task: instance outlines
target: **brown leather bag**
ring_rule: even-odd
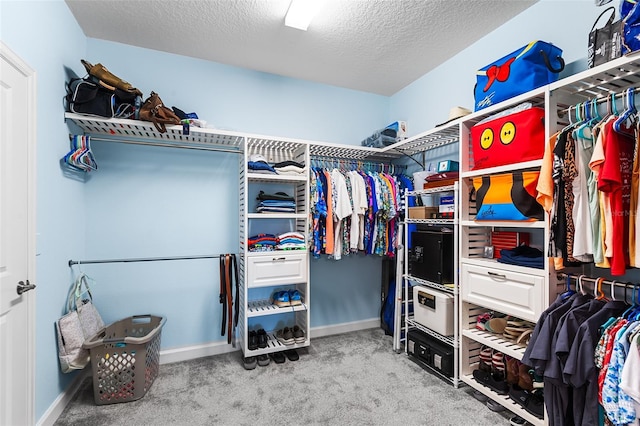
[[[81,62],[84,66],[88,74],[96,79],[99,84],[108,89],[114,91],[116,88],[133,95],[142,97],[142,92],[138,89],[134,87],[129,83],[110,72],[106,67],[99,63],[94,65],[82,59]]]
[[[157,130],[162,133],[166,133],[166,124],[173,125],[180,124],[180,119],[172,110],[165,106],[158,94],[152,91],[150,96],[145,101],[140,110],[140,120],[153,122]]]

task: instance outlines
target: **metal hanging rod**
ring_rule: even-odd
[[[311,158],[311,164],[320,167],[346,167],[355,170],[363,167],[375,170],[397,170],[401,172],[407,169],[407,165],[399,165],[388,163],[369,161],[350,159],[341,159],[328,157],[315,156]]]
[[[69,268],[73,265],[86,264],[113,263],[120,263],[143,262],[162,261],[183,260],[206,259],[218,258],[225,255],[201,255],[199,256],[183,256],[165,257],[143,258],[110,259],[100,260],[69,260],[68,262]]]
[[[633,301],[633,297],[639,297],[638,293],[634,295],[634,291],[637,293],[640,288],[640,284],[636,284],[614,280],[601,280],[600,291],[608,290],[609,292],[614,291],[614,288],[624,289],[624,301],[628,303],[627,296],[627,290],[632,290],[630,300]],[[569,274],[562,272],[556,274],[559,279],[565,279],[568,277],[575,281],[576,289],[578,286],[578,280],[582,275],[582,281],[594,284],[594,285],[598,282],[599,278],[588,277],[582,274]],[[614,298],[615,294],[613,294]]]
[[[625,102],[627,95],[626,89],[620,92],[612,92],[605,96],[598,97],[594,96],[593,98],[588,101],[568,106],[567,108],[561,110],[561,116],[569,116],[573,109],[574,118],[576,109],[581,108],[590,107],[590,105],[585,105],[590,102],[595,102],[595,108],[599,107],[603,105],[611,105],[611,103],[616,101]],[[634,91],[632,102],[635,104],[636,98],[640,97],[640,93],[638,91],[640,88],[636,87],[631,87]],[[624,103],[621,107],[624,109]]]
[[[179,144],[141,141],[133,140],[128,140],[108,138],[104,138],[91,136],[91,141],[109,142],[116,143],[130,144],[150,146],[165,147],[187,149],[222,152],[238,154],[242,154],[244,152],[239,149],[235,149],[212,146],[200,146]]]

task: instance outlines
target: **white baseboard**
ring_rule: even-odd
[[[380,318],[372,318],[374,319],[362,320],[334,325],[311,328],[310,333],[310,338],[315,338],[351,332],[380,327]]]
[[[38,426],[53,426],[55,422],[78,391],[85,379],[91,375],[91,366],[87,366],[86,368],[79,372],[71,383],[64,392],[59,395],[41,417],[36,424]]]
[[[160,364],[165,364],[185,361],[210,356],[233,352],[240,350],[238,347],[234,347],[224,342],[215,342],[207,344],[169,349],[160,352]],[[75,379],[64,392],[60,394],[37,423],[37,426],[52,426],[76,393],[84,379],[91,374],[91,369],[86,367]],[[311,328],[310,333],[310,338],[315,338],[380,327],[380,318],[371,319],[333,325]]]
[[[160,356],[160,364],[164,364],[176,362],[181,362],[199,358],[233,352],[240,350],[240,347],[234,347],[224,342],[215,342],[207,344],[183,347],[161,351]],[[380,323],[379,317],[371,319],[320,327],[311,328],[310,333],[310,338],[315,338],[379,327]]]

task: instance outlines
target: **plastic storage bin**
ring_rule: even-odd
[[[90,350],[95,404],[100,405],[132,401],[142,398],[150,388],[159,372],[159,356],[162,327],[166,321],[164,317],[149,315],[140,315],[126,318],[111,324],[103,329],[91,338],[86,340],[83,346]]]

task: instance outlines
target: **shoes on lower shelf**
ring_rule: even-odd
[[[256,350],[258,347],[258,339],[257,332],[253,330],[249,331],[248,348],[250,350]]]
[[[494,391],[500,395],[506,395],[509,391],[509,386],[506,381],[497,379],[493,373],[481,370],[473,370],[473,376],[476,381],[481,384],[490,388]]]
[[[276,336],[277,340],[281,342],[282,344],[287,345],[291,345],[295,343],[294,335],[293,334],[292,330],[288,327],[284,327],[284,328],[277,331]]]
[[[521,388],[517,385],[513,385],[509,392],[509,397],[515,402],[522,406],[526,411],[542,420],[544,413],[544,399],[542,390],[538,389],[531,391]]]
[[[304,343],[306,339],[304,331],[297,325],[293,325],[295,326],[292,329],[292,331],[295,343]]]
[[[266,348],[268,343],[268,338],[265,330],[261,328],[257,330],[256,334],[257,342],[257,346],[260,348]]]

